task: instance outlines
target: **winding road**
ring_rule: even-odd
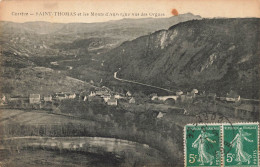
[[[114,72],[114,79],[119,80],[117,81],[132,83],[141,85],[150,87],[162,90],[173,93],[175,91],[172,91],[168,89],[163,88],[151,85],[138,82],[124,79],[118,78],[117,75],[118,71],[116,72]]]

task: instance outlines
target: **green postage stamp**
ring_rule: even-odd
[[[240,123],[242,124],[227,125],[223,125],[223,135],[224,157],[224,166],[227,167],[243,166],[244,167],[258,167],[259,165],[259,148],[258,144],[259,134],[258,124],[244,124]]]
[[[258,123],[241,123],[229,124],[223,123],[225,124],[211,124],[207,125],[203,124],[194,125],[190,124],[185,126],[184,133],[184,138],[185,166],[188,167],[253,167],[259,167],[259,128]]]
[[[187,125],[186,124],[184,133],[185,141],[185,166],[189,167],[190,166],[194,167],[205,166],[217,167],[221,166],[221,154],[220,150],[221,144],[221,137],[220,126],[218,125]]]

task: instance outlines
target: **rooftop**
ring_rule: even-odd
[[[29,98],[40,98],[40,94],[30,94]]]
[[[108,99],[107,103],[108,102],[117,102],[117,100],[115,99]]]

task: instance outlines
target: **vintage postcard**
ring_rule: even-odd
[[[259,126],[260,80],[259,73],[260,51],[260,0],[102,0],[1,0],[0,5],[0,167],[132,167],[207,167],[259,167]]]

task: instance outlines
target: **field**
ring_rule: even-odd
[[[52,158],[46,160],[42,160],[45,156],[49,157],[55,154],[62,159],[70,156],[71,162],[79,166],[84,165],[88,166],[88,164],[96,163],[98,156],[102,159],[99,164],[93,164],[102,166],[103,160],[106,164],[106,158],[110,159],[108,164],[116,167],[119,160],[123,163],[131,164],[136,163],[136,164],[159,163],[164,163],[165,159],[158,157],[160,153],[162,157],[166,156],[155,149],[149,151],[149,146],[144,146],[140,144],[129,141],[126,143],[120,140],[116,140],[121,136],[127,139],[129,138],[123,130],[112,128],[115,125],[111,125],[112,121],[109,126],[101,119],[93,121],[87,119],[87,118],[82,119],[73,116],[57,114],[52,114],[45,111],[41,111],[37,110],[33,111],[11,110],[4,109],[6,110],[1,110],[2,119],[0,125],[4,139],[2,143],[4,147],[1,148],[2,151],[8,148],[9,152],[7,157],[3,158],[1,161],[10,165],[15,165],[12,160],[22,159],[31,156],[30,160],[27,159],[22,162],[27,166],[34,165],[40,166],[43,165],[54,166],[56,165],[51,163]],[[64,152],[66,142],[75,143],[79,144],[83,141],[87,147],[83,149],[83,153],[75,152],[69,155],[64,153],[62,154],[58,152],[54,153],[47,150],[49,149],[56,151],[61,149],[50,147],[53,145],[48,145],[52,140],[57,140],[63,143],[64,147],[62,147]],[[87,156],[82,163],[78,163],[73,159],[74,155],[77,156],[82,156],[79,154],[86,154]],[[32,148],[41,150],[34,155],[32,152],[26,150],[31,148],[33,143],[37,142],[38,148],[34,147]],[[96,138],[96,136],[113,137],[117,138],[114,142],[112,138]],[[77,136],[93,136],[93,139],[89,138],[75,138]],[[30,137],[26,138],[15,136],[34,136],[31,141]],[[109,152],[116,153],[118,157],[108,154]],[[7,142],[8,138],[12,139],[11,143]],[[59,163],[59,160],[54,159],[55,163]],[[92,155],[93,153],[98,154],[96,157]],[[62,138],[56,138],[59,136],[65,136]],[[52,136],[50,138],[46,137],[45,141],[45,136]],[[37,140],[37,136],[39,137],[39,141]],[[75,141],[72,141],[74,136]],[[45,143],[40,143],[44,140]],[[21,151],[21,154],[16,153]],[[67,150],[70,152],[74,150]],[[118,159],[119,156],[122,160]],[[126,152],[123,150],[129,150]],[[51,140],[50,142],[46,141]]]
[[[60,125],[65,123],[69,123],[80,124],[78,123],[86,124],[92,121],[77,119],[73,119],[73,117],[58,115],[51,114],[43,110],[28,111],[18,110],[1,110],[1,121],[0,119],[2,125],[7,124],[17,123],[23,125]]]
[[[0,165],[3,166],[1,165],[8,167],[20,166],[27,167],[55,167],[59,166],[68,167],[74,166],[75,167],[84,167],[101,166],[99,167],[108,166],[118,166],[123,162],[112,156],[107,156],[109,155],[104,156],[95,154],[86,153],[68,152],[64,152],[60,153],[59,151],[49,150],[33,150],[29,149],[27,150],[21,150],[18,154],[18,152],[11,153],[7,151],[1,150],[0,151]]]
[[[97,104],[85,102],[80,102],[76,100],[66,100],[60,104],[59,111],[58,113],[41,110],[20,110],[2,109],[1,114],[0,127],[2,127],[1,132],[5,138],[20,136],[64,137],[75,137],[79,136],[84,137],[94,137],[113,138],[136,142],[141,144],[145,144],[161,153],[164,158],[164,161],[172,165],[181,165],[175,162],[182,162],[183,156],[182,152],[183,146],[177,143],[183,143],[183,136],[175,134],[182,134],[184,125],[188,123],[210,123],[214,122],[219,123],[224,122],[229,123],[241,121],[241,119],[226,117],[228,110],[219,112],[223,110],[216,105],[214,111],[214,104],[210,103],[204,106],[202,104],[198,105],[191,104],[186,106],[189,114],[183,114],[182,110],[175,107],[162,104],[152,104],[148,103],[144,104],[134,104],[122,107],[115,107],[107,106],[104,104]],[[157,115],[160,111],[164,113],[162,118],[157,118]]]

